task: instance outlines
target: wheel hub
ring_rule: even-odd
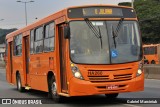
[[[57,87],[55,82],[53,82],[51,87],[52,93],[54,96],[57,96]]]

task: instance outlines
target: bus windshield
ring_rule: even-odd
[[[144,47],[144,55],[152,55],[157,54],[157,52],[156,48],[157,50],[156,46],[151,46],[149,47]]]
[[[136,21],[124,21],[121,23],[121,27],[119,28],[118,35],[117,33],[115,38],[114,34],[115,32],[119,23],[119,21],[93,21],[89,22],[92,23],[90,27],[86,22],[87,21],[71,21],[69,25],[70,25],[71,34],[70,39],[70,56],[71,60],[75,63],[86,64],[111,64],[124,63],[137,61],[141,59],[142,58],[142,54],[141,43],[139,32],[138,25]],[[94,30],[93,32],[93,27],[97,31],[100,36],[101,37],[96,36]],[[115,48],[115,41],[117,46]]]

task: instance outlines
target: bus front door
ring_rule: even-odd
[[[59,25],[59,49],[60,53],[59,51],[60,55],[60,74],[61,78],[60,76],[61,80],[60,78],[61,84],[61,91],[64,93],[68,93],[67,77],[67,73],[66,66],[67,66],[66,63],[66,39],[64,39],[63,30],[63,26],[65,25],[61,25],[60,27]]]

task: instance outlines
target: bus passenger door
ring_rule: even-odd
[[[24,58],[25,58],[24,62],[25,66],[25,71],[24,69],[25,73],[24,72],[25,75],[24,76],[25,80],[24,78],[25,82],[25,86],[28,86],[29,80],[27,79],[29,75],[29,36],[25,36],[23,40],[24,40],[24,49],[25,53],[24,51],[25,55]]]
[[[66,62],[66,50],[65,52],[66,48],[66,39],[64,39],[63,30],[63,26],[65,25],[60,25],[59,28],[59,49],[60,53],[59,51],[60,55],[60,74],[61,78],[60,76],[61,86],[61,91],[64,93],[68,93],[67,78],[67,76],[66,65],[67,67]]]
[[[12,83],[13,81],[13,61],[12,63],[13,54],[12,49],[13,51],[13,42],[9,42],[8,53],[8,67],[9,67],[7,75],[9,77],[7,77],[9,82]]]

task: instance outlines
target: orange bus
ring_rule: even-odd
[[[147,60],[146,63],[149,64],[159,64],[160,60],[160,44],[153,44],[149,45],[143,45],[143,48],[145,60]]]
[[[135,11],[133,8],[120,6],[108,5],[90,5],[86,6],[71,7],[60,11],[21,29],[7,35],[6,40],[7,49],[6,54],[6,71],[7,81],[12,84],[17,85],[17,88],[20,92],[24,89],[33,89],[48,92],[49,97],[53,98],[55,102],[61,101],[62,97],[95,95],[100,94],[105,94],[107,98],[116,98],[119,93],[140,91],[144,91],[144,75],[142,61],[143,55],[141,38],[137,19]]]

